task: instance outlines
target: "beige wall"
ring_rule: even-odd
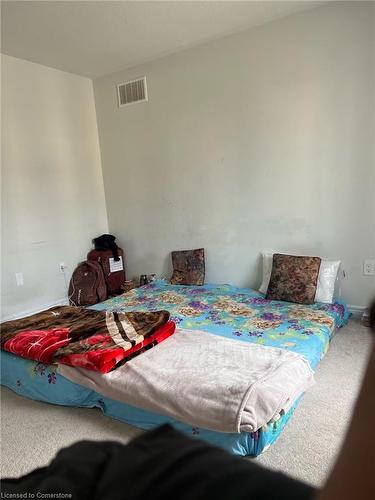
[[[374,277],[362,276],[363,258],[375,258],[374,209],[375,187],[374,168],[374,4],[344,1],[293,16],[129,70],[95,80],[94,85],[110,231],[117,234],[126,251],[129,275],[155,272],[162,275],[170,272],[170,250],[204,246],[206,250],[207,280],[254,286],[259,285],[259,252],[266,249],[314,254],[343,261],[347,276],[342,286],[343,296],[352,305],[365,306],[375,288]],[[149,102],[118,109],[115,84],[144,74],[148,78]]]
[[[64,262],[69,266],[67,270],[68,279],[77,262],[84,259],[93,237],[108,230],[100,158],[95,107],[91,80],[11,57],[1,56],[2,78],[2,317],[6,318],[45,307],[66,298],[64,277],[59,271],[59,263]],[[15,272],[23,272],[25,286],[16,286]]]

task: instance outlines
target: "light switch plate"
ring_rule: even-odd
[[[24,280],[22,272],[19,272],[15,273],[16,282],[17,286],[23,286],[24,284]]]

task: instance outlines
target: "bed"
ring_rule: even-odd
[[[309,306],[277,301],[266,300],[262,294],[253,290],[226,285],[207,284],[203,286],[187,286],[171,285],[162,279],[93,306],[94,310],[125,311],[148,311],[165,309],[169,311],[172,319],[179,327],[190,330],[202,330],[232,339],[289,350],[304,355],[314,370],[327,351],[330,342],[336,330],[346,324],[349,316],[348,310],[344,303],[337,301],[332,304],[315,303]],[[99,408],[106,415],[142,429],[149,429],[164,423],[169,423],[183,432],[219,446],[237,455],[257,456],[269,447],[277,438],[299,404],[300,399],[276,421],[271,422],[255,432],[222,433],[185,424],[170,417],[137,408],[103,396],[97,392],[72,382],[59,373],[57,367],[29,360],[1,351],[2,384],[21,395],[34,399],[60,405]]]

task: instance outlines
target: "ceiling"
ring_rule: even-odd
[[[1,1],[1,8],[1,52],[16,57],[92,78],[115,72],[190,47],[294,13],[313,8],[325,2],[311,1],[262,1],[63,1]]]

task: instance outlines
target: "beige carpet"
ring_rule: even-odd
[[[349,325],[339,332],[333,340],[329,351],[320,365],[316,374],[317,384],[309,390],[277,442],[261,456],[255,459],[259,463],[271,468],[279,470],[318,486],[324,481],[338,450],[350,418],[351,411],[357,395],[371,343],[369,330],[352,320]],[[141,431],[122,423],[103,416],[100,410],[59,407],[29,400],[18,396],[6,388],[1,389],[1,476],[15,477],[30,471],[34,468],[47,464],[60,448],[82,439],[107,440],[118,440],[124,443]]]

